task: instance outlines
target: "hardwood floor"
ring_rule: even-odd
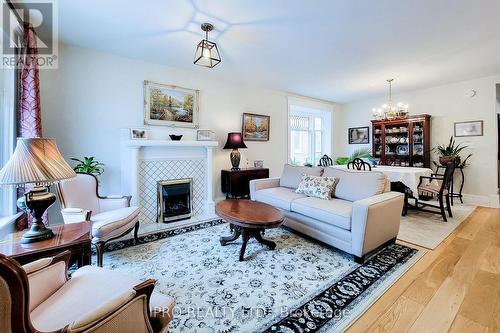
[[[500,332],[500,209],[479,207],[441,244],[434,250],[429,252],[404,275],[346,331],[349,332]]]

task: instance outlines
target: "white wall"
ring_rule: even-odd
[[[236,82],[221,81],[213,76],[213,70],[195,67],[192,71],[182,70],[125,58],[88,49],[65,45],[61,45],[60,52],[59,69],[40,71],[44,136],[56,138],[61,151],[66,158],[92,155],[105,164],[105,172],[102,177],[102,189],[105,194],[121,192],[119,142],[121,128],[143,127],[143,81],[148,80],[200,90],[200,127],[214,130],[222,146],[229,131],[241,131],[242,112],[265,114],[271,115],[270,142],[246,142],[248,149],[241,149],[242,156],[241,167],[246,167],[246,158],[253,167],[253,160],[264,160],[265,167],[269,167],[271,176],[278,176],[287,158],[287,93],[265,89]],[[215,197],[220,196],[220,169],[230,168],[229,151],[217,149],[214,157]],[[165,127],[155,127],[155,134],[167,138],[169,134],[181,132],[192,137],[193,130],[178,130]]]
[[[474,153],[470,160],[471,166],[466,169],[466,181],[464,193],[471,195],[487,197],[494,201],[497,194],[497,147],[496,100],[496,83],[500,83],[500,75],[488,77],[420,90],[397,95],[392,99],[410,104],[410,114],[431,114],[431,146],[447,142],[453,133],[455,121],[484,120],[484,136],[460,138],[456,138],[457,142],[462,142],[471,146],[463,154]],[[347,131],[348,127],[371,126],[370,120],[372,119],[371,109],[385,103],[387,96],[383,96],[379,98],[344,104],[340,113],[336,129],[337,140],[334,140],[336,156],[346,155],[359,148],[367,148],[371,149],[371,145],[348,145],[347,140]],[[477,90],[477,95],[471,99],[465,94],[472,89]],[[435,155],[431,158],[436,159]]]

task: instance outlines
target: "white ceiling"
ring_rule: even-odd
[[[483,76],[500,73],[500,0],[251,0],[171,0],[60,0],[59,5],[59,24],[60,40],[67,43],[114,53],[155,63],[201,71],[211,71],[222,78],[245,81],[299,94],[333,101],[344,102],[386,93],[386,78],[396,77],[395,92],[426,87]],[[192,64],[196,44],[203,37],[198,25],[206,21],[213,23],[217,30],[212,36],[219,45],[223,61],[214,69],[201,68]]]

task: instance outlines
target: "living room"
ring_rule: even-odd
[[[16,309],[3,302],[4,331],[21,332],[73,330],[111,332],[114,324],[120,332],[221,332],[462,331],[499,330],[500,293],[499,262],[499,117],[500,83],[498,2],[353,3],[323,0],[312,6],[301,1],[254,4],[241,1],[150,1],[140,4],[114,1],[43,1],[36,6],[27,1],[2,1],[2,146],[0,150],[0,265],[30,285],[16,284],[0,273],[12,304],[25,301]],[[60,268],[54,284],[35,279],[62,262],[70,266],[69,275]],[[75,313],[62,314],[65,306],[76,306]]]

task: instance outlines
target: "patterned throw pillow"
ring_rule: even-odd
[[[339,178],[333,177],[313,176],[304,174],[302,177],[302,180],[299,185],[295,192],[301,194],[308,195],[306,196],[316,197],[327,200],[331,199],[332,196]]]

